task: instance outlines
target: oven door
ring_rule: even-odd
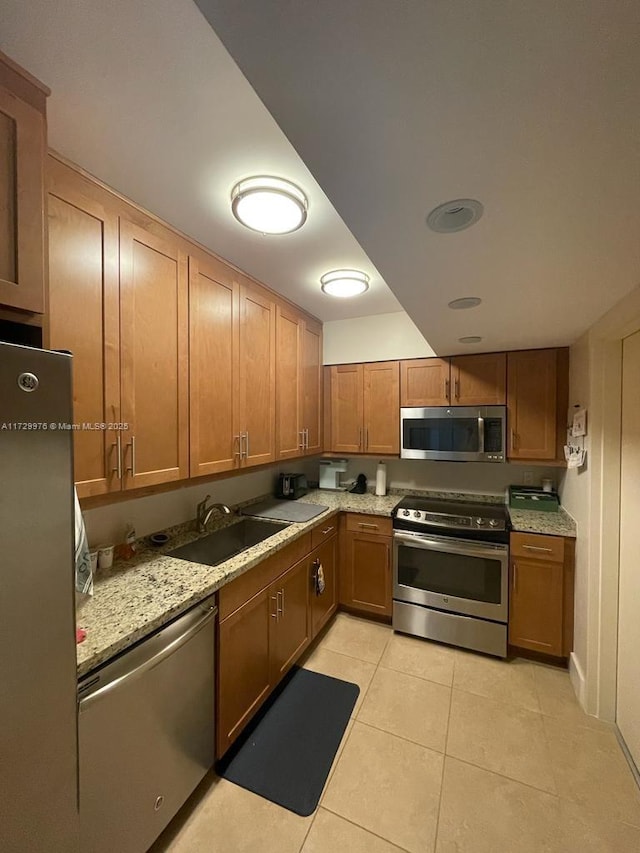
[[[504,544],[493,544],[401,531],[394,531],[394,599],[448,611],[506,623],[508,611],[508,546]]]

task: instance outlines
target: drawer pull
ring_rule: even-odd
[[[516,593],[517,591],[517,563],[514,562],[512,567],[513,571],[513,592]]]
[[[377,524],[359,522],[358,525],[360,527],[376,529],[376,530],[380,528]]]
[[[278,613],[279,613],[277,593],[276,596],[271,596],[271,600],[275,602],[275,611],[270,614],[272,618],[275,618],[277,622],[278,620]]]
[[[538,552],[553,553],[553,549],[546,547],[527,545],[529,544],[523,544],[521,547],[525,549]]]
[[[322,535],[326,535],[329,533],[334,530],[334,526],[331,526],[321,531]]]

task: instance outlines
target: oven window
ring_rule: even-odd
[[[502,566],[499,560],[488,558],[446,553],[407,547],[401,545],[398,550],[398,580],[400,584],[420,590],[482,602],[501,604],[501,582]]]
[[[477,418],[455,418],[403,419],[403,448],[410,450],[477,453],[480,449],[479,444],[479,427]]]

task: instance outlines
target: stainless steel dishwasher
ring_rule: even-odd
[[[214,628],[216,609],[210,598],[82,681],[78,688],[80,775],[80,821],[81,849],[89,853],[144,853],[171,820],[214,762]]]

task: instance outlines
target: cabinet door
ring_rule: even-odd
[[[121,490],[121,471],[118,458],[119,437],[118,431],[87,428],[91,424],[116,424],[120,422],[118,224],[117,214],[98,201],[82,192],[86,188],[84,178],[51,157],[49,163],[48,217],[49,275],[49,326],[48,347],[69,350],[73,355],[74,422],[81,426],[74,434],[74,473],[79,498]]]
[[[451,404],[464,406],[487,405],[506,405],[506,353],[491,353],[455,357],[451,358]]]
[[[313,639],[334,613],[337,607],[337,536],[334,535],[312,552],[309,558],[310,566],[309,576],[310,580],[310,590],[311,638]],[[320,595],[317,590],[316,579],[320,567],[322,568],[325,584],[324,590]]]
[[[322,326],[309,320],[305,320],[303,328],[302,355],[302,426],[306,431],[306,455],[313,455],[322,453]]]
[[[363,365],[364,381],[363,413],[364,427],[364,450],[368,453],[391,455],[399,453],[399,362],[381,362],[379,363],[367,363]]]
[[[275,458],[275,307],[267,292],[241,278],[240,299],[239,404],[239,427],[244,436],[242,465],[249,466],[272,462]]]
[[[556,455],[556,419],[557,351],[553,349],[522,351],[508,353],[508,396],[510,436],[508,450],[508,457],[516,459],[554,459]]]
[[[221,757],[252,717],[271,690],[270,669],[270,625],[275,619],[268,590],[264,589],[248,601],[233,614],[219,623],[218,644],[217,734],[217,756]]]
[[[282,459],[294,458],[303,455],[305,443],[301,418],[302,413],[301,396],[302,372],[301,353],[303,329],[303,321],[300,315],[285,307],[277,306],[276,318],[276,438],[277,458]]]
[[[391,537],[362,533],[346,533],[340,538],[344,543],[340,568],[340,603],[352,609],[370,612],[385,616],[392,615]]]
[[[401,370],[401,407],[426,407],[448,405],[450,396],[450,367],[448,359],[428,358],[426,359],[407,360],[400,362]]]
[[[276,618],[271,620],[271,680],[274,685],[280,681],[309,643],[309,605],[308,596],[309,586],[308,573],[309,559],[306,557],[290,569],[268,588],[272,610],[275,608]]]
[[[563,654],[563,564],[518,558],[512,562],[509,625],[509,641],[511,645],[533,650],[551,655],[559,656]]]
[[[139,488],[188,477],[188,363],[187,260],[179,239],[166,230],[164,238],[125,218],[120,217],[121,344],[121,387],[122,419],[130,425],[124,436],[124,481],[126,489]]]
[[[7,89],[0,87],[0,304],[36,313],[44,313],[44,161],[46,146],[46,128],[44,115],[32,106],[21,100]]]
[[[359,364],[331,366],[331,450],[340,453],[360,453],[363,448],[363,366]]]
[[[195,476],[217,473],[233,469],[239,463],[238,414],[238,385],[239,289],[233,270],[214,258],[197,255],[189,257],[189,287],[190,453],[190,475]]]

